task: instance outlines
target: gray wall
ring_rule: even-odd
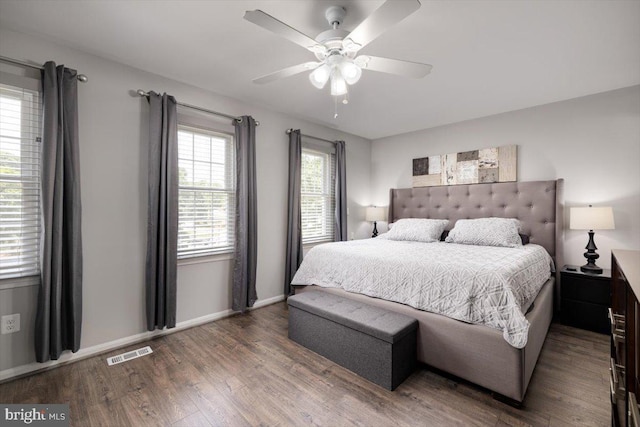
[[[257,293],[261,300],[282,296],[287,209],[288,139],[284,132],[288,128],[301,128],[304,133],[332,140],[341,138],[346,141],[349,218],[348,227],[356,238],[368,237],[369,225],[364,222],[364,206],[369,205],[370,165],[370,141],[211,93],[204,90],[33,37],[0,29],[0,55],[41,63],[50,60],[75,68],[89,77],[89,83],[79,85],[80,147],[83,207],[84,279],[82,348],[100,345],[144,332],[144,272],[146,228],[146,158],[147,108],[146,101],[129,93],[138,88],[170,93],[182,102],[234,115],[251,114],[262,123],[257,129],[258,239]],[[225,311],[231,308],[230,283],[231,260],[224,259],[203,259],[179,266],[177,321],[181,322]],[[35,287],[0,290],[0,315],[21,312],[22,331],[9,335],[0,335],[0,372],[33,362],[32,335]],[[220,121],[221,130],[229,124]]]
[[[640,86],[627,88],[488,117],[376,140],[372,142],[372,202],[382,207],[388,205],[388,188],[411,187],[412,158],[513,144],[518,144],[518,181],[565,178],[565,206],[613,206],[616,230],[596,231],[595,239],[601,256],[598,265],[610,267],[610,249],[615,248],[640,248]],[[582,265],[585,261],[582,255],[587,239],[587,231],[565,230],[565,263]]]

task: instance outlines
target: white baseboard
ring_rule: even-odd
[[[145,332],[85,348],[81,348],[77,353],[66,352],[62,354],[58,360],[41,363],[34,362],[16,367],[0,371],[0,383],[22,376],[36,372],[51,369],[55,367],[77,361],[103,353],[137,343],[145,341],[158,336],[166,335],[186,329],[208,323],[224,318],[236,313],[231,308],[223,311],[177,323],[175,328]],[[250,310],[252,310],[276,303],[284,300],[284,295],[274,297],[262,300],[258,300]]]

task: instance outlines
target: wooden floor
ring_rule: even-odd
[[[0,385],[0,403],[70,403],[72,425],[155,426],[281,425],[374,426],[446,426],[450,425],[511,426],[607,426],[610,422],[608,394],[608,341],[606,336],[555,324],[551,328],[535,371],[522,409],[516,409],[493,399],[489,392],[464,382],[457,382],[439,375],[422,366],[394,392],[384,390],[287,339],[287,307],[280,303],[237,316],[162,337],[127,349],[150,345],[154,351],[152,355],[109,367],[104,358],[125,351],[120,350]]]

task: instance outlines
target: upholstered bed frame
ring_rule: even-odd
[[[311,290],[320,290],[362,301],[414,317],[419,321],[417,357],[419,361],[479,385],[517,402],[522,402],[553,316],[554,291],[559,294],[556,277],[552,276],[543,287],[526,316],[530,323],[528,342],[525,348],[519,349],[510,346],[504,339],[501,331],[481,325],[469,324],[400,304],[332,288],[321,288],[314,286],[296,287],[296,293]],[[404,218],[426,218],[449,219],[451,229],[458,219],[488,217],[505,217],[520,219],[522,226],[521,233],[529,236],[530,242],[543,246],[553,258],[556,266],[562,266],[562,233],[563,227],[562,194],[563,180],[480,184],[400,189],[392,189],[390,193],[389,222]]]

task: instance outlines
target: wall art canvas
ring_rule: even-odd
[[[413,187],[500,182],[517,181],[516,171],[517,165],[517,145],[489,148],[462,152],[431,156],[413,159]]]

